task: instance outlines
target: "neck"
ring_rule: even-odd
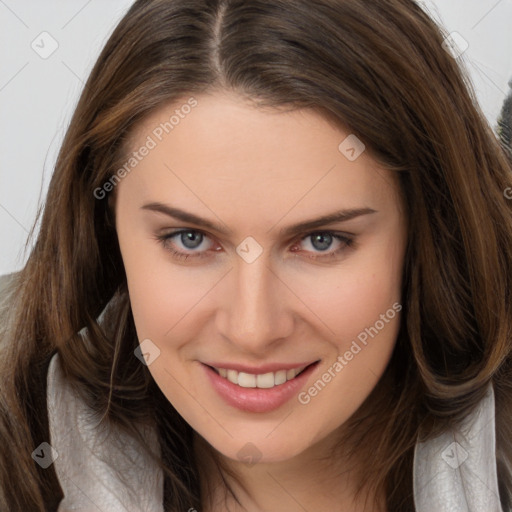
[[[194,449],[199,463],[204,512],[263,512],[279,510],[283,512],[298,512],[318,510],[342,510],[346,512],[386,512],[384,496],[376,497],[365,491],[356,500],[356,486],[354,465],[342,456],[333,457],[334,444],[338,433],[335,431],[325,439],[289,460],[267,463],[261,461],[251,466],[242,461],[229,459],[215,450],[199,435],[194,435]],[[218,469],[215,458],[233,475],[223,472],[224,480]],[[231,487],[240,503],[239,504],[227,490],[226,483]]]

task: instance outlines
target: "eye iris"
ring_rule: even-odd
[[[332,242],[332,235],[331,235],[327,233],[320,233],[313,236],[312,237],[312,243],[314,247],[318,250],[323,251],[329,248]],[[320,242],[319,246],[315,244],[317,243],[315,242]]]
[[[181,233],[181,241],[186,248],[191,249],[197,248],[201,244],[203,236],[201,233],[198,233],[190,231]]]

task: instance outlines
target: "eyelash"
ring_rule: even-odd
[[[206,234],[199,230],[193,229],[183,229],[168,234],[156,236],[157,241],[163,245],[165,249],[169,251],[173,257],[179,260],[198,259],[207,257],[207,251],[192,253],[184,253],[176,250],[169,244],[170,240],[184,233],[198,233],[208,238]],[[317,260],[329,260],[337,257],[345,250],[353,246],[354,242],[354,238],[331,231],[315,231],[307,234],[298,240],[299,243],[315,235],[329,235],[343,244],[342,246],[334,251],[323,254],[319,256],[307,256],[308,259]]]

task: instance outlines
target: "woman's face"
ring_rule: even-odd
[[[156,383],[184,419],[219,452],[236,461],[249,458],[269,462],[289,459],[317,443],[344,424],[372,391],[389,361],[399,329],[401,302],[401,277],[406,239],[406,222],[400,206],[396,176],[377,167],[359,141],[309,109],[290,112],[257,109],[233,95],[215,93],[163,107],[136,128],[129,147],[137,153],[118,176],[125,176],[116,186],[116,223],[141,353]],[[338,220],[317,220],[327,216],[338,216]]]

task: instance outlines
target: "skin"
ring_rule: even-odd
[[[200,361],[224,361],[245,363],[322,361],[303,389],[307,391],[349,349],[353,340],[401,299],[401,278],[406,240],[406,223],[395,175],[380,168],[365,150],[355,161],[349,161],[337,148],[350,132],[332,124],[313,110],[284,111],[257,108],[232,93],[217,92],[196,97],[198,104],[115,188],[116,224],[139,341],[149,339],[161,352],[148,368],[164,394],[197,433],[196,446],[202,477],[215,485],[217,475],[203,449],[204,444],[211,446],[247,485],[248,494],[239,494],[247,511],[343,510],[349,512],[385,510],[381,499],[368,508],[353,499],[355,483],[345,473],[348,464],[342,458],[320,463],[316,458],[331,454],[336,435],[373,389],[389,362],[399,329],[400,313],[386,323],[383,329],[305,406],[295,398],[270,413],[247,413],[227,405],[210,385]],[[344,222],[325,225],[289,238],[281,237],[279,229],[344,209],[366,207],[376,211]],[[187,99],[160,108],[137,127],[128,143],[131,152],[143,145],[153,130]],[[232,231],[229,235],[141,207],[156,202],[171,205],[195,214]],[[250,235],[264,250],[250,265],[236,253],[237,246]],[[196,236],[196,248],[185,246],[179,234],[163,243],[156,237],[189,228]],[[335,238],[323,246],[313,236],[320,230],[352,236],[353,244],[349,246]],[[249,442],[256,446],[261,457],[255,465],[248,465],[236,455]],[[190,254],[204,253],[204,258],[175,259],[170,249]],[[334,258],[324,256],[341,248]]]

